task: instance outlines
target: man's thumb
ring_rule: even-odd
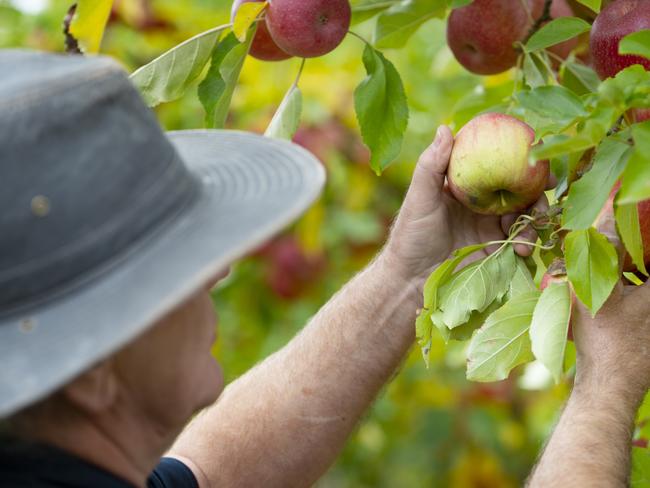
[[[453,144],[453,136],[450,129],[446,126],[442,125],[438,129],[436,136],[432,144],[423,152],[418,161],[413,177],[409,193],[415,193],[416,195],[425,194],[430,197],[432,193],[436,194],[442,190]]]

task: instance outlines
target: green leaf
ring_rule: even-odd
[[[552,283],[543,291],[534,311],[530,328],[530,335],[533,354],[551,373],[557,384],[562,376],[567,337],[571,315],[571,294],[568,282],[561,283]]]
[[[643,56],[644,57],[650,59],[650,30],[646,29],[631,33],[622,39],[619,44],[619,54],[625,55],[626,54]]]
[[[540,54],[541,53],[525,53],[524,55],[523,68],[524,78],[527,85],[531,88],[539,88],[539,87],[555,83],[555,75],[551,67],[548,63],[548,57]]]
[[[641,231],[637,203],[627,204],[619,204],[617,200],[615,203],[615,212],[616,226],[621,239],[635,266],[644,274],[648,276],[644,261],[644,249]]]
[[[371,18],[383,11],[398,3],[401,0],[368,0],[368,1],[353,3],[352,8],[352,12],[351,25],[355,25]]]
[[[553,20],[544,25],[536,32],[531,37],[525,45],[525,51],[530,52],[547,48],[573,38],[581,34],[590,30],[590,24],[582,19],[574,17],[561,17]]]
[[[597,13],[599,13],[601,8],[601,0],[577,0],[577,2],[586,6],[592,10]]]
[[[432,323],[440,333],[445,343],[448,343],[451,334],[450,331],[444,323],[442,319],[442,312],[438,310],[433,310],[431,313],[431,319]]]
[[[630,282],[634,285],[639,286],[643,285],[644,283],[640,278],[633,273],[631,272],[623,272],[623,276]]]
[[[577,94],[582,95],[589,93],[596,92],[600,83],[600,79],[593,69],[581,63],[577,63],[572,61],[566,61],[561,68],[561,77],[562,85],[565,86]]]
[[[133,83],[139,90],[147,105],[151,107],[161,103],[171,101],[181,97],[187,88],[202,72],[209,59],[211,54],[220,35],[228,26],[224,25],[202,33],[176,46],[133,73],[130,78]]]
[[[631,481],[630,488],[647,488],[650,484],[650,449],[637,447],[632,447],[632,466]]]
[[[392,63],[370,45],[366,45],[363,56],[363,61],[368,75],[356,89],[354,94],[356,114],[364,141],[371,151],[371,166],[378,175],[399,155],[408,121],[408,107],[403,85],[399,74]]]
[[[618,258],[616,250],[607,238],[592,228],[585,230],[572,231],[565,238],[565,259],[568,277],[578,298],[590,309],[594,316],[605,302],[611,293],[619,278],[618,269]]]
[[[422,309],[416,320],[416,338],[421,350],[426,367],[429,368],[429,362],[431,346],[433,323],[431,319],[431,310],[424,308],[426,309]]]
[[[531,349],[530,337],[528,333],[534,310],[540,295],[538,291],[532,291],[514,297],[489,316],[484,325],[474,333],[470,342],[467,354],[468,359],[467,378],[474,381],[499,381],[505,379],[514,367],[534,359]]]
[[[443,313],[442,320],[449,329],[460,326],[468,321],[472,312],[476,311],[483,312],[494,300],[501,300],[508,291],[516,266],[515,254],[511,246],[507,246],[502,250],[483,259],[472,263],[453,275],[451,279],[440,289],[438,307]]]
[[[302,94],[300,90],[297,86],[293,86],[286,95],[272,119],[265,133],[265,136],[274,138],[291,140],[293,136],[298,128],[300,120],[302,108]]]
[[[620,71],[612,78],[608,78],[601,83],[598,89],[598,94],[601,101],[614,106],[623,113],[633,101],[638,98],[644,99],[650,87],[650,73],[645,70],[643,66],[639,65],[632,65]]]
[[[452,9],[454,9],[462,7],[470,4],[475,0],[451,0],[450,7]]]
[[[585,150],[598,145],[605,136],[620,114],[621,112],[609,105],[604,104],[598,106],[584,122],[575,136],[570,136],[565,134],[553,135],[549,136],[544,139],[544,143],[533,148],[530,158],[534,161],[553,158],[563,155]]]
[[[477,244],[464,247],[456,250],[452,253],[451,257],[439,265],[431,274],[425,283],[423,291],[424,299],[424,307],[433,310],[438,309],[438,291],[441,286],[445,284],[452,275],[458,265],[465,259],[472,254],[488,246],[485,244]]]
[[[70,26],[70,34],[78,41],[82,51],[85,53],[96,53],[98,52],[108,19],[112,8],[113,0],[78,0],[76,10]]]
[[[498,309],[503,305],[503,301],[499,300],[495,300],[483,312],[473,311],[467,322],[460,326],[456,327],[451,330],[447,329],[448,333],[449,333],[448,340],[463,341],[470,339],[474,332],[484,324],[489,315]]]
[[[516,260],[516,266],[509,288],[508,297],[513,298],[521,294],[528,293],[537,289],[533,279],[524,259],[517,255]]]
[[[535,129],[537,137],[541,137],[549,133],[558,133],[574,123],[579,119],[589,115],[582,101],[572,92],[563,86],[542,86],[529,91],[522,91],[514,95],[521,107],[525,109],[525,121]]]
[[[240,5],[233,23],[233,33],[240,42],[245,42],[248,31],[263,10],[267,7],[268,2],[248,2]]]
[[[206,112],[206,128],[223,128],[227,117],[233,93],[252,40],[254,36],[255,29],[251,29],[246,43],[240,43],[231,31],[216,47],[212,54],[210,67],[206,76],[199,86],[198,91],[199,98]]]
[[[602,142],[595,155],[592,168],[581,178],[571,185],[567,199],[565,203],[562,223],[565,228],[574,230],[587,229],[593,224],[609,196],[609,192],[624,171],[631,153],[630,146],[616,137],[609,137]]]
[[[650,198],[650,121],[646,121],[632,126],[632,133],[635,144],[635,149],[630,159],[622,180],[622,186],[618,196],[619,203],[632,203],[641,201]]]
[[[422,24],[431,19],[444,17],[447,9],[447,2],[444,0],[403,0],[385,11],[378,17],[373,39],[373,44],[379,48],[400,48],[404,46],[408,40],[417,30]]]

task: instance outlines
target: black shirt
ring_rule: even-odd
[[[135,488],[132,484],[102,469],[54,447],[3,440],[0,444],[0,488]],[[147,480],[147,488],[198,488],[198,483],[190,469],[184,463],[172,458],[163,458]]]

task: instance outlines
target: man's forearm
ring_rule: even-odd
[[[627,487],[630,470],[630,460],[631,438],[635,415],[642,395],[617,386],[592,383],[588,385],[577,384],[573,392],[538,465],[531,476],[528,488],[571,487]]]
[[[358,421],[383,385],[395,371],[414,339],[413,325],[421,296],[416,286],[400,279],[380,257],[358,275],[327,303],[294,340],[228,387],[217,404],[200,414],[176,442],[173,452],[192,459],[204,470],[214,486],[309,486],[330,466]]]

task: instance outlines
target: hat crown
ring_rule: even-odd
[[[18,51],[0,52],[0,152],[0,315],[24,308],[60,293],[100,273],[188,205],[198,191],[199,186],[163,133],[153,114],[144,104],[123,70],[115,62],[103,57],[87,58]]]

